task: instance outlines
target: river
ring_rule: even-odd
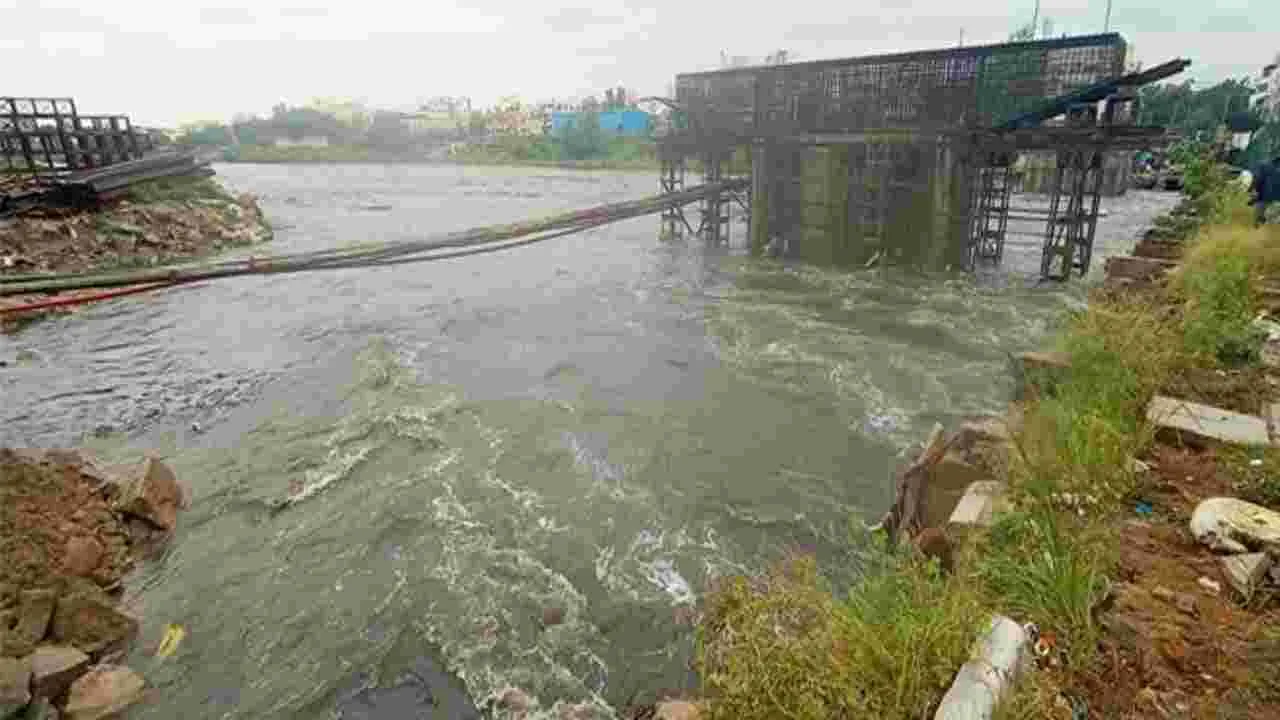
[[[794,548],[815,552],[841,583],[856,567],[852,527],[888,504],[893,472],[934,423],[1001,409],[1009,396],[1008,354],[1037,346],[1064,310],[1083,303],[1082,287],[1037,284],[1038,240],[1015,238],[1003,268],[970,275],[924,275],[891,269],[843,272],[747,258],[742,252],[659,238],[657,217],[645,217],[507,252],[419,265],[234,279],[107,302],[0,339],[0,445],[86,444],[112,459],[153,447],[168,458],[194,495],[173,545],[133,579],[129,601],[144,619],[141,645],[130,660],[158,691],[131,718],[466,717],[465,692],[477,701],[510,683],[529,692],[551,718],[558,702],[593,702],[607,716],[630,700],[691,686],[688,607],[711,576],[756,568]],[[357,241],[405,239],[655,193],[656,175],[410,165],[225,165],[217,170],[228,187],[257,194],[278,232],[269,252],[306,251]],[[1105,201],[1095,268],[1108,253],[1127,251],[1144,223],[1177,200],[1172,194],[1138,192]],[[163,662],[148,655],[169,622],[189,631],[177,654]],[[542,627],[546,608],[563,610],[563,623]]]

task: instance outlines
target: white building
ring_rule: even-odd
[[[327,136],[319,135],[305,135],[299,138],[292,138],[286,135],[274,137],[271,144],[278,147],[324,147],[330,144]]]

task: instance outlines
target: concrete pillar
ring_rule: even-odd
[[[845,259],[848,218],[848,152],[845,146],[811,146],[804,151],[801,164],[801,229],[799,245],[799,257],[814,264],[829,265]]]
[[[751,150],[751,178],[752,176],[750,211],[750,248],[753,255],[763,254],[770,240],[770,221],[771,199],[770,187],[773,181],[772,165],[773,157],[766,145],[756,145]]]

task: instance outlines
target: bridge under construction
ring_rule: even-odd
[[[694,231],[714,243],[728,243],[730,207],[736,202],[750,212],[749,245],[759,253],[771,246],[793,256],[824,264],[863,264],[875,258],[927,267],[973,269],[981,262],[1000,263],[1005,247],[1015,160],[1022,151],[1051,152],[1056,158],[1043,230],[1042,277],[1063,280],[1089,269],[1103,179],[1104,155],[1149,144],[1164,135],[1164,128],[1136,126],[1139,87],[1180,73],[1190,61],[1175,60],[1144,71],[1125,72],[1127,45],[1118,33],[691,73],[676,76],[673,129],[659,140],[662,191],[682,191],[691,168],[700,170],[704,184],[713,187],[741,165],[750,165],[750,187],[740,193],[708,193],[698,204],[696,223],[677,205],[663,213],[668,232]]]

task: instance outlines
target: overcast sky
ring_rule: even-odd
[[[1035,0],[882,0],[855,4],[809,0],[779,2],[703,0],[571,0],[559,4],[518,0],[473,0],[466,2],[403,0],[0,0],[0,95],[72,95],[84,113],[128,113],[140,124],[168,125],[195,120],[228,119],[237,112],[266,113],[276,102],[302,103],[317,96],[357,98],[374,105],[404,107],[434,95],[467,95],[482,106],[510,93],[528,100],[580,97],[620,83],[644,93],[662,94],[675,73],[714,67],[721,52],[759,57],[782,47],[804,60],[955,45],[963,32],[965,44],[997,43],[1032,16]],[[1122,33],[1146,66],[1183,55],[1195,61],[1191,76],[1204,81],[1254,74],[1280,49],[1280,0],[1115,0],[1111,27]],[[1041,17],[1052,19],[1054,35],[1102,31],[1107,0],[1042,0]]]

